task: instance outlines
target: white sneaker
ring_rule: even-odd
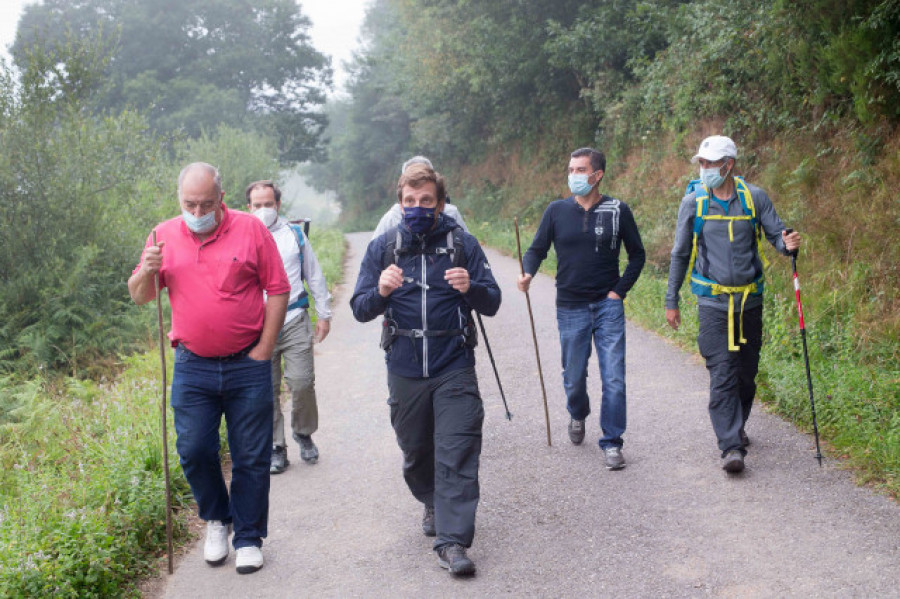
[[[216,520],[207,521],[207,531],[204,549],[204,557],[206,562],[214,566],[220,565],[224,562],[228,555],[228,537],[231,526]]]
[[[264,561],[262,553],[260,548],[255,546],[247,546],[236,549],[236,569],[239,574],[247,574],[255,572],[263,567]]]

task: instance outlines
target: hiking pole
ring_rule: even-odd
[[[539,375],[543,398],[543,404],[545,416],[547,440],[547,445],[552,447],[547,398],[543,376],[533,315],[530,299],[529,292],[525,290],[525,295],[532,332]],[[525,275],[524,270],[517,216],[514,219],[518,256],[520,267],[520,274]]]
[[[475,311],[478,323],[481,330],[482,336],[485,342],[485,346],[490,359],[503,403],[507,419],[511,421],[512,416],[508,408],[507,403],[498,372],[488,339],[480,313]]]
[[[799,281],[796,262],[799,250],[795,249],[790,252],[793,274],[793,282],[795,291],[799,321],[805,364],[808,389],[816,448],[816,458],[821,468],[822,465],[822,458],[820,447],[813,391],[807,345],[806,333],[802,307]],[[784,233],[789,234],[793,232],[793,228],[787,228]]]
[[[163,464],[165,483],[166,513],[166,531],[168,566],[169,575],[173,574],[173,547],[171,513],[171,496],[168,460],[167,425],[167,374],[162,309],[161,303],[159,273],[155,272],[154,277],[156,299],[162,378],[161,418],[163,453]],[[155,228],[152,233],[152,241],[155,246],[157,242]]]

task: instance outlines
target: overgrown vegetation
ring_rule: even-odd
[[[526,245],[546,204],[566,194],[564,168],[571,149],[591,144],[608,152],[605,189],[632,205],[648,251],[649,264],[629,302],[631,315],[648,327],[670,336],[663,318],[663,293],[677,207],[687,181],[696,175],[687,161],[703,137],[717,132],[733,136],[740,147],[739,168],[748,179],[770,192],[783,219],[807,239],[799,260],[822,431],[834,453],[847,456],[863,477],[895,494],[900,493],[900,447],[896,414],[900,413],[900,304],[895,293],[900,284],[900,207],[897,192],[900,177],[900,6],[894,0],[820,0],[720,3],[712,0],[649,2],[637,0],[490,3],[442,0],[377,0],[367,22],[367,50],[358,58],[351,98],[331,108],[338,118],[328,162],[313,171],[320,185],[336,189],[348,215],[358,225],[373,221],[392,200],[397,165],[410,154],[427,154],[449,179],[451,196],[486,243],[512,249],[512,216],[520,217]],[[809,415],[787,259],[778,259],[768,273],[767,340],[760,378],[760,396],[776,410],[806,428]],[[677,338],[693,349],[695,330],[689,320]],[[362,164],[361,179],[340,177],[350,163]]]
[[[131,583],[155,565],[155,557],[165,550],[165,497],[159,403],[159,355],[152,352],[127,360],[128,368],[114,386],[69,379],[50,389],[36,381],[3,390],[21,395],[22,404],[13,414],[15,423],[0,424],[0,570],[0,595],[7,597],[64,596],[73,597],[138,596]],[[179,512],[174,519],[174,535],[181,542],[187,535],[183,510],[190,503],[190,493],[172,450],[170,454],[174,505]],[[175,447],[172,422],[168,425],[170,449]]]
[[[66,596],[77,597],[139,596],[135,582],[155,569],[165,549],[165,492],[162,458],[159,355],[156,349],[125,359],[124,369],[113,385],[68,378],[51,383],[42,377],[20,382],[0,378],[0,398],[10,398],[15,406],[0,423],[0,597]],[[173,521],[176,545],[189,541],[188,521],[192,499],[175,454],[175,434],[169,410],[169,457],[175,510]],[[318,228],[311,231],[311,239],[330,287],[340,283],[345,243],[341,231]],[[155,310],[144,306],[142,310],[155,316]],[[171,381],[172,356],[167,359]]]
[[[140,112],[97,113],[94,101],[105,67],[99,47],[74,42],[57,48],[33,47],[21,76],[0,65],[0,196],[8,212],[0,228],[0,344],[0,597],[80,597],[137,596],[136,578],[153,570],[165,545],[165,503],[159,404],[159,355],[154,351],[128,358],[156,344],[156,311],[151,306],[137,307],[129,299],[126,282],[153,224],[179,214],[175,190],[176,175],[184,163],[200,160],[219,165],[232,207],[244,207],[243,189],[253,178],[277,178],[279,147],[276,138],[264,132],[246,132],[229,126],[213,127],[191,140],[155,135]],[[173,425],[169,424],[170,465],[173,476],[176,542],[186,541],[190,493],[177,464]],[[332,285],[339,281],[344,239],[338,232],[315,228],[312,239]]]

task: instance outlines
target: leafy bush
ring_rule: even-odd
[[[10,423],[0,425],[0,481],[0,596],[76,596],[81,597],[138,596],[132,582],[156,563],[154,559],[165,547],[165,494],[159,414],[158,355],[152,353],[128,360],[129,367],[117,385],[103,386],[69,379],[60,391],[31,393]],[[189,504],[190,493],[174,454],[170,452],[175,538],[184,539],[188,535],[183,508]],[[174,428],[169,420],[169,447],[174,449]]]
[[[246,188],[251,182],[264,179],[277,180],[279,172],[277,140],[264,133],[248,132],[226,125],[221,125],[210,132],[205,131],[196,139],[185,140],[179,149],[178,156],[178,164],[183,165],[199,161],[210,163],[218,168],[222,175],[226,203],[230,208],[245,209],[247,203],[244,193]],[[173,201],[173,215],[181,211],[176,211]]]
[[[90,373],[104,357],[125,349],[142,328],[125,293],[124,282],[149,225],[157,218],[164,173],[168,167],[162,142],[148,133],[143,117],[129,112],[103,118],[91,117],[84,108],[95,74],[95,58],[85,48],[68,49],[68,71],[61,72],[58,66],[63,57],[37,49],[18,83],[7,70],[0,79],[0,137],[6,150],[0,156],[0,197],[7,213],[0,225],[1,246],[16,249],[0,253],[0,343],[0,370],[66,369],[74,374]]]

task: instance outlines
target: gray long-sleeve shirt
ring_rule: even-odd
[[[751,283],[762,273],[762,265],[757,248],[754,231],[749,220],[728,221],[716,220],[706,220],[698,240],[695,270],[723,286],[739,286]],[[678,213],[674,244],[672,248],[667,291],[665,300],[667,309],[677,309],[679,305],[679,291],[685,279],[692,248],[694,219],[697,207],[695,193],[690,193],[683,198]],[[757,218],[767,239],[778,252],[787,254],[781,234],[785,227],[765,191],[748,183]],[[727,213],[711,194],[708,215],[740,216],[744,213],[736,191],[729,200]],[[698,296],[698,303],[726,311],[729,304],[727,293],[715,296]],[[762,304],[762,295],[747,297],[745,308],[752,308]],[[740,310],[739,293],[734,304],[736,310]],[[733,242],[729,234],[729,224],[733,231]]]

